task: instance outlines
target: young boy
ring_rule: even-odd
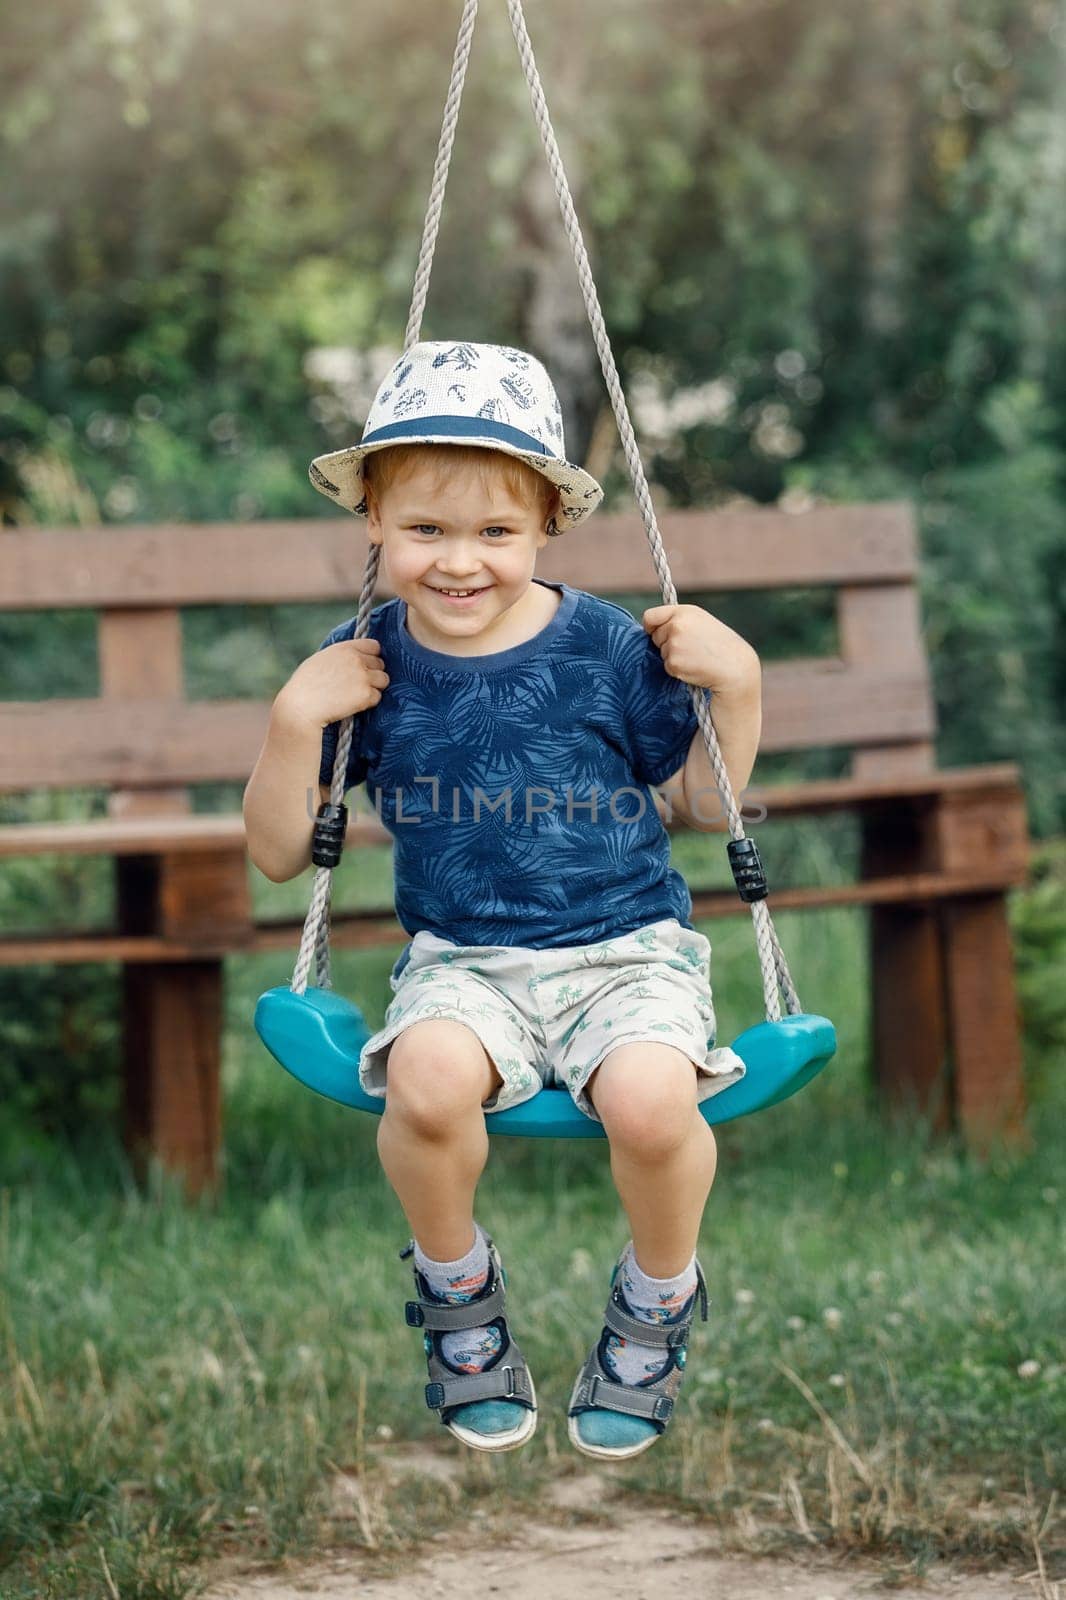
[[[534,577],[537,550],[588,517],[603,496],[599,484],[565,458],[559,403],[547,372],[530,354],[507,347],[424,341],[407,350],[382,381],[359,446],[315,459],[310,476],[318,488],[365,518],[396,597],[372,611],[367,638],[354,639],[355,617],[335,628],[281,689],[243,805],[251,857],[269,878],[283,882],[310,864],[309,790],[327,801],[340,719],[356,714],[345,788],[366,782],[393,838],[396,915],[412,938],[393,968],[386,1025],[365,1044],[358,1069],[365,1090],[386,1098],[378,1136],[379,1157],[411,1227],[416,1295],[406,1320],[424,1329],[428,1403],[457,1438],[480,1450],[514,1449],[532,1435],[537,1418],[535,1387],[507,1321],[500,1255],[473,1215],[475,1189],[489,1152],[485,1117],[558,1081],[606,1131],[611,1171],[633,1235],[615,1266],[601,1333],[576,1379],[569,1404],[569,1437],[585,1453],[619,1460],[648,1448],[666,1429],[679,1388],[697,1293],[706,1318],[706,1289],[694,1249],[716,1166],[716,1142],[696,1103],[743,1077],[744,1065],[730,1049],[716,1049],[707,939],[690,925],[691,897],[675,869],[651,786],[693,827],[718,817],[717,791],[688,684],[713,690],[712,715],[734,794],[741,795],[754,763],[761,726],[761,668],[753,648],[698,606],[653,606],[638,624],[625,609],[583,591]]]

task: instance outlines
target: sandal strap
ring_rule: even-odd
[[[497,1283],[492,1292],[478,1299],[458,1304],[440,1303],[421,1298],[405,1302],[405,1318],[407,1325],[435,1331],[458,1331],[483,1325],[504,1313],[505,1292],[501,1283]]]
[[[612,1296],[604,1309],[603,1322],[613,1332],[628,1340],[652,1346],[672,1349],[684,1344],[688,1336],[691,1318],[672,1324],[659,1324],[645,1322],[628,1313]]]
[[[476,1401],[498,1399],[512,1400],[529,1408],[534,1407],[534,1396],[526,1367],[512,1341],[508,1361],[477,1374],[457,1374],[447,1373],[426,1384],[425,1389],[426,1404],[432,1409],[439,1410]],[[441,1364],[434,1362],[434,1371],[441,1371]]]
[[[405,1302],[405,1320],[408,1326],[424,1328],[436,1332],[461,1331],[483,1325],[503,1314],[506,1296],[499,1256],[491,1236],[485,1235],[489,1258],[489,1279],[484,1292],[472,1301],[455,1304],[439,1301],[421,1292],[420,1286],[425,1287],[423,1276],[415,1269],[415,1285],[420,1291],[417,1299]],[[400,1253],[400,1260],[409,1258],[415,1250],[412,1239]]]
[[[586,1409],[606,1409],[665,1423],[671,1419],[675,1401],[669,1394],[653,1385],[645,1388],[624,1385],[586,1368],[581,1372],[572,1394],[568,1415]]]

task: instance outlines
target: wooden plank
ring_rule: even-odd
[[[206,850],[225,852],[246,847],[243,816],[229,813],[166,817],[152,816],[91,818],[83,821],[0,825],[0,857],[54,853],[124,855]]]
[[[361,590],[368,549],[365,521],[349,516],[239,523],[128,525],[70,529],[6,529],[0,541],[0,609],[278,603],[337,599],[347,602]],[[797,515],[764,506],[722,511],[663,509],[656,518],[676,587],[713,591],[901,581],[913,576],[917,565],[913,512],[907,501],[819,507]],[[597,514],[587,525],[546,546],[538,555],[538,575],[601,593],[660,592],[643,523],[637,510]],[[382,574],[376,599],[393,594]]]
[[[966,871],[976,862],[1008,862],[1024,875],[1029,868],[1030,848],[1024,795],[1020,788],[1016,791],[985,791],[945,793],[938,798],[934,818],[937,855],[935,865],[948,872]]]
[[[104,609],[98,619],[97,639],[101,697],[110,700],[151,699],[181,700],[184,694],[181,614],[174,606],[144,610]],[[107,797],[109,816],[118,817],[187,814],[192,810],[188,789],[179,785],[158,785],[141,789],[114,788]]]
[[[11,702],[0,706],[0,749],[5,750],[6,766],[0,778],[0,788],[12,792],[38,787],[69,787],[74,772],[80,785],[158,786],[203,781],[244,780],[250,774],[266,732],[270,704],[246,700],[183,703],[166,700],[145,700],[114,704],[100,700],[55,700],[44,702]]]
[[[890,782],[896,778],[904,779],[912,775],[933,772],[936,766],[936,746],[932,739],[908,741],[896,744],[854,748],[851,760],[851,771],[855,779]]]
[[[763,667],[763,718],[760,750],[768,754],[834,746],[849,746],[928,737],[935,726],[923,675],[904,671],[898,673],[847,666],[843,661],[833,658],[768,664]]]
[[[210,851],[170,853],[159,858],[159,931],[166,939],[180,939],[197,945],[205,940],[226,942],[229,947],[238,947],[248,943],[252,932],[252,911],[247,858],[244,850],[227,852]]]
[[[796,515],[765,506],[713,512],[698,510],[663,510],[656,519],[676,590],[723,593],[735,590],[835,585],[846,581],[877,583],[914,579],[918,560],[912,508],[907,502],[824,507]],[[661,593],[643,523],[637,513],[597,514],[586,530],[574,529],[575,544],[568,537],[550,542],[538,555],[537,574],[552,581],[562,580],[595,593]]]
[[[848,664],[868,666],[894,662],[920,668],[925,665],[926,654],[922,638],[919,596],[914,582],[901,582],[871,588],[842,585],[837,594],[837,608],[840,654]]]
[[[142,610],[102,610],[98,620],[98,655],[102,698],[120,700],[182,700],[184,694],[182,663],[182,633],[180,612],[172,606]]]
[[[936,796],[976,792],[999,805],[1020,794],[1020,771],[1015,763],[997,763],[974,767],[908,774],[896,780],[859,781],[852,778],[780,785],[756,785],[745,791],[743,816],[752,829],[776,817],[823,814],[914,801]],[[195,850],[227,851],[245,846],[244,819],[238,812],[170,818],[95,818],[72,822],[22,823],[0,826],[0,858],[53,853],[127,855]],[[348,847],[392,845],[392,836],[369,807],[364,790],[349,795]],[[688,831],[681,822],[670,823],[670,833]],[[725,833],[724,823],[706,831]]]
[[[149,699],[112,704],[104,700],[64,700],[0,704],[0,749],[6,751],[0,789],[13,792],[40,787],[67,787],[76,772],[79,783],[154,787],[198,781],[245,780],[252,770],[267,728],[270,704],[246,700],[183,703]],[[769,664],[763,669],[763,721],[761,749],[765,754],[876,741],[925,737],[931,730],[929,706],[922,678],[852,669],[833,659]]]
[[[765,803],[770,816],[808,812],[812,814],[895,804],[930,797],[976,792],[1008,796],[1021,793],[1021,772],[1017,763],[1005,762],[920,772],[886,778],[860,780],[853,777],[807,781],[778,785],[754,785],[745,793],[752,801]]]
[[[9,935],[0,940],[0,967],[85,961],[179,961],[203,955],[253,953],[292,948],[294,960],[303,926],[303,916],[298,920],[259,920],[246,941],[234,942],[207,934],[195,943],[152,936],[136,937],[107,931],[60,934]],[[997,873],[972,873],[962,878],[927,872],[846,885],[781,888],[770,895],[770,912],[788,909],[909,903],[950,899],[1005,890],[1016,882]],[[383,909],[356,913],[334,912],[331,927],[332,942],[337,948],[377,946],[406,939],[392,911]],[[694,919],[751,914],[732,890],[691,891]]]
[[[955,1098],[959,1127],[969,1148],[986,1156],[997,1141],[1017,1149],[1032,1150],[1032,1138],[1025,1125],[1025,1093],[1020,1014],[1016,990],[1010,932],[1002,895],[971,897],[942,907],[945,967],[955,1074]]]
[[[842,586],[836,595],[840,654],[849,665],[894,672],[904,668],[922,679],[929,726],[932,732],[936,724],[935,709],[923,637],[918,590],[913,582],[870,587]],[[851,771],[856,778],[891,777],[935,768],[935,746],[931,737],[882,745],[872,738],[852,752]]]

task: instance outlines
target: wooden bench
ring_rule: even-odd
[[[98,617],[99,697],[0,704],[0,792],[102,785],[109,815],[79,822],[19,823],[0,827],[0,855],[102,853],[114,859],[117,916],[113,928],[94,932],[3,933],[0,964],[115,961],[122,966],[124,1139],[138,1166],[152,1152],[196,1194],[219,1179],[223,961],[230,953],[297,949],[301,922],[254,917],[241,815],[193,814],[190,784],[246,780],[260,747],[270,706],[244,698],[190,703],[184,696],[181,610],[200,605],[335,601],[337,621],[353,613],[368,549],[362,525],[350,520],[7,530],[0,533],[0,608],[23,611],[91,609]],[[835,592],[839,652],[819,659],[764,661],[763,755],[839,746],[847,776],[774,785],[752,784],[745,805],[765,804],[769,820],[845,810],[861,819],[861,866],[857,882],[775,888],[770,846],[771,908],[869,905],[873,1060],[883,1102],[918,1104],[940,1132],[957,1125],[970,1142],[1025,1139],[1022,1061],[1005,893],[1027,877],[1026,807],[1014,764],[937,771],[934,750],[935,717],[920,621],[915,530],[908,504],[826,507],[795,516],[775,509],[663,512],[659,523],[679,596],[829,585]],[[658,595],[644,531],[635,513],[598,514],[592,526],[541,551],[537,573],[603,595]],[[405,938],[390,908],[333,915],[336,946],[366,946]],[[694,918],[750,914],[731,889],[693,893]],[[349,827],[349,845],[390,840],[366,800]],[[375,605],[393,592],[382,582]]]

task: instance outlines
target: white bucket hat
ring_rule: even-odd
[[[369,412],[360,444],[314,458],[308,472],[314,487],[358,515],[368,515],[361,464],[369,452],[402,443],[423,442],[480,446],[512,454],[549,479],[560,491],[561,507],[555,531],[561,533],[585,519],[603,499],[603,489],[590,475],[565,458],[561,411],[553,384],[544,366],[533,356],[516,348],[482,343],[431,341],[416,343],[400,356],[382,381]]]

